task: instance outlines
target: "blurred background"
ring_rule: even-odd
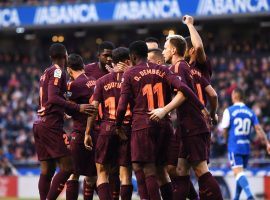
[[[44,69],[50,65],[48,54],[48,47],[54,42],[62,42],[67,48],[69,53],[78,53],[83,57],[86,64],[96,60],[96,51],[98,44],[105,40],[110,40],[118,46],[127,46],[132,41],[149,37],[156,37],[160,42],[160,48],[163,48],[165,37],[170,33],[180,34],[184,36],[189,36],[188,28],[181,22],[181,17],[186,14],[194,16],[196,28],[202,37],[206,53],[212,64],[213,68],[212,84],[219,96],[219,108],[218,113],[221,118],[224,109],[231,104],[230,95],[233,89],[238,85],[247,92],[246,104],[255,111],[266,133],[270,137],[270,13],[270,0],[142,0],[127,1],[97,0],[93,1],[75,0],[0,0],[0,7],[0,198],[15,197],[30,199],[38,197],[37,180],[39,173],[39,167],[35,150],[32,129],[32,124],[36,117],[36,112],[38,104],[38,88],[39,78]],[[253,138],[251,157],[248,171],[251,187],[258,198],[270,199],[270,159],[266,154],[264,145],[254,133],[251,137]],[[217,177],[227,198],[230,199],[234,191],[235,184],[229,166],[226,149],[226,144],[218,124],[212,131],[211,170]],[[70,132],[71,122],[66,122],[66,131]],[[32,191],[26,191],[30,186]]]

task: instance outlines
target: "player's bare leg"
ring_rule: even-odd
[[[133,163],[132,166],[134,172],[137,180],[138,187],[138,191],[140,198],[140,199],[144,200],[148,200],[149,198],[146,185],[145,179],[145,175],[144,173],[142,164],[138,163]]]
[[[244,172],[244,168],[240,166],[238,167],[231,168],[233,169],[234,175],[236,179],[236,191],[235,195],[234,200],[239,200],[240,195],[242,190],[245,192],[249,200],[250,199],[254,199],[253,195],[250,189],[249,184]]]
[[[42,161],[40,162],[41,166],[41,172],[38,185],[40,197],[41,200],[46,200],[46,198],[50,189],[51,181],[56,169],[56,162],[53,160],[45,160],[47,161]]]
[[[54,177],[51,184],[50,190],[47,196],[47,200],[53,200],[57,199],[57,198],[62,191],[64,187],[66,182],[72,173],[73,167],[72,160],[70,156],[67,156],[63,157],[58,160],[59,164],[59,171]]]
[[[173,196],[173,189],[171,181],[168,173],[166,167],[162,166],[157,166],[156,173],[157,178],[161,193],[162,199],[165,200],[172,200]]]
[[[159,187],[157,182],[156,171],[156,167],[154,163],[144,163],[143,166],[143,171],[145,175],[145,180],[148,193],[150,199],[161,200],[161,198],[159,192]]]
[[[203,200],[223,200],[220,188],[217,182],[210,172],[209,171],[206,159],[205,161],[201,161],[197,163],[192,163],[192,167],[198,180],[199,186],[199,191],[200,199]]]
[[[98,195],[100,199],[101,200],[113,200],[110,188],[109,181],[109,166],[105,166],[101,164],[97,163],[96,162],[97,176],[98,176],[97,181],[97,185]]]
[[[75,174],[72,174],[66,184],[67,188],[66,189],[66,200],[76,200],[78,199],[79,189],[79,181],[78,181],[80,176]]]
[[[120,166],[120,174],[121,188],[120,192],[121,200],[131,200],[132,196],[133,189],[132,180],[132,171],[130,167]]]

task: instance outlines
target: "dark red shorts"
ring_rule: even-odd
[[[173,131],[172,126],[170,122],[165,122],[167,123],[162,123],[162,126],[157,126],[135,131],[132,131],[131,140],[131,158],[132,162],[152,163],[156,163],[158,165],[165,165],[167,161],[167,153],[171,135],[173,134]]]
[[[104,124],[101,127],[100,132],[98,136],[95,152],[95,162],[100,164],[107,165],[112,165],[117,164],[120,166],[130,166],[131,164],[130,142],[130,134],[131,130],[130,126],[124,126],[125,132],[126,132],[129,139],[126,141],[120,141],[119,137],[116,135],[115,131],[115,127],[111,127],[110,129],[106,129],[109,127]]]
[[[180,145],[180,137],[177,133],[176,130],[174,134],[173,133],[170,139],[168,150],[168,155],[167,164],[170,165],[177,166],[178,160],[179,151]]]
[[[66,135],[64,131],[60,129],[55,129],[48,127],[46,127],[40,124],[34,124],[33,126],[33,130],[35,142],[35,146],[39,161],[60,158],[66,156],[70,156],[70,153],[65,143],[65,140],[67,140]]]
[[[85,147],[82,139],[84,138],[84,134],[80,133],[72,133],[72,138],[70,144],[70,148],[73,161],[74,169],[74,174],[79,175],[90,176],[88,177],[96,176],[95,156],[95,152],[94,149],[91,151],[87,150]],[[94,145],[95,143],[93,136],[92,135],[93,143]]]
[[[179,158],[183,158],[187,160],[189,162],[194,162],[207,160],[208,161],[209,160],[210,150],[211,134],[209,133],[204,133],[206,134],[194,135],[196,136],[185,137],[180,139]]]

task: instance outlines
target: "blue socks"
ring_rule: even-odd
[[[241,190],[243,189],[246,194],[248,199],[254,199],[253,196],[253,195],[250,189],[248,181],[245,175],[243,174],[245,173],[239,173],[236,178],[237,182],[235,183],[237,184],[236,189],[235,200],[238,200],[240,196]]]
[[[236,188],[234,200],[239,200],[242,189],[242,187],[240,186],[238,181],[236,181]]]

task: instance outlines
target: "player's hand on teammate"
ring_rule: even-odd
[[[164,108],[159,108],[155,109],[148,113],[152,116],[150,116],[150,120],[156,121],[160,121],[159,120],[164,118],[167,113],[166,109]]]
[[[129,65],[125,63],[121,62],[120,62],[116,64],[113,69],[114,69],[114,72],[122,72],[126,71],[129,67]]]
[[[182,19],[184,24],[189,25],[189,24],[193,25],[194,23],[194,18],[193,17],[188,15],[184,15]]]
[[[117,129],[116,127],[116,134],[119,136],[120,140],[126,141],[128,138],[125,132],[122,127],[118,127]]]
[[[93,149],[93,145],[92,138],[89,134],[85,134],[84,143],[86,149],[91,151]]]
[[[201,111],[206,121],[209,122],[211,121],[211,117],[210,114],[206,108],[205,108],[202,110]]]
[[[85,114],[92,115],[97,113],[98,111],[96,107],[90,104],[80,104],[80,112]]]

